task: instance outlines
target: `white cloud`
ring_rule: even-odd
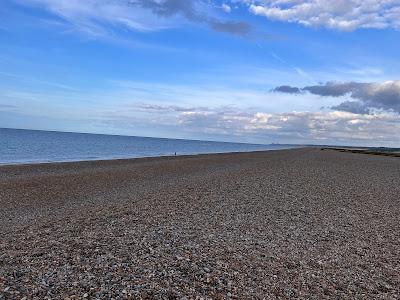
[[[167,126],[173,125],[178,131],[188,132],[193,136],[201,136],[208,135],[219,136],[223,139],[227,139],[254,142],[267,142],[277,141],[281,143],[303,143],[338,144],[388,146],[399,146],[400,140],[398,133],[400,129],[400,115],[391,113],[359,114],[340,111],[318,112],[295,112],[273,113],[252,110],[233,106],[229,107],[218,107],[210,108],[162,105],[141,105],[136,108],[142,112],[147,110],[147,114],[156,116],[147,118],[157,120],[158,124],[163,123]],[[121,117],[125,122],[130,119],[130,114],[125,111],[122,115],[117,112],[111,117],[116,124]],[[131,107],[131,113],[135,111],[135,107]],[[132,115],[132,123],[136,120]]]
[[[298,23],[306,26],[319,27],[323,27],[340,30],[354,30],[358,28],[374,28],[378,29],[391,28],[400,29],[400,2],[397,0],[298,0],[257,0],[253,1],[245,0],[238,0],[249,6],[250,12],[256,15],[264,16],[272,20],[284,21]]]
[[[230,13],[232,9],[231,8],[230,6],[224,3],[223,3],[221,7],[223,11],[227,12],[225,13]]]
[[[332,111],[334,112],[303,112],[269,113],[262,112],[248,113],[241,111],[227,113],[222,111],[210,112],[200,112],[186,112],[179,115],[180,123],[189,128],[211,132],[219,132],[230,135],[241,135],[271,138],[286,142],[295,141],[328,143],[342,141],[345,143],[362,142],[366,144],[376,143],[399,142],[400,140],[398,133],[400,129],[400,117],[392,114],[358,115],[346,112]]]

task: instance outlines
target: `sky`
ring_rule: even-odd
[[[0,127],[50,130],[255,143],[319,144],[400,147],[400,0],[92,0],[0,0]]]

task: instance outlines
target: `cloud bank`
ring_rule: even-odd
[[[343,83],[335,82],[328,82],[320,85],[308,86],[302,88],[287,86],[276,87],[273,91],[276,92],[289,93],[293,94],[308,93],[324,97],[340,97],[347,96],[356,101],[346,101],[336,106],[332,107],[332,109],[360,114],[370,113],[374,109],[390,111],[400,113],[400,80],[395,81],[388,81],[381,83],[369,83],[347,82]]]
[[[154,119],[160,125],[171,126],[195,136],[201,135],[218,136],[222,139],[240,140],[266,142],[278,141],[282,143],[314,143],[327,144],[331,142],[358,145],[393,145],[400,142],[398,133],[400,129],[400,115],[396,114],[383,112],[372,115],[368,114],[358,114],[340,111],[322,112],[298,112],[270,113],[259,111],[252,111],[234,106],[222,107],[200,107],[142,104],[107,115],[106,123],[118,126],[119,122],[124,122],[124,127],[130,124],[133,128],[138,121],[135,117],[135,112],[139,111],[146,114],[149,120]]]
[[[331,29],[350,31],[360,28],[371,28],[380,29],[389,28],[400,29],[400,4],[398,0],[295,0],[235,0],[248,5],[250,12],[256,15],[267,17],[268,19],[296,23],[306,26],[313,27],[323,27]]]

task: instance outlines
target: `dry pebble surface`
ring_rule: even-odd
[[[400,299],[400,159],[311,149],[298,149],[255,153],[207,155],[182,157],[15,166],[0,166],[0,299],[289,299]]]

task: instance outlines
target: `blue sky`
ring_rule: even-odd
[[[314,0],[266,0],[262,1],[236,0],[218,1],[208,0],[3,0],[0,5],[0,127],[39,129],[166,137],[265,143],[301,143],[400,146],[400,42],[400,2],[395,0],[342,1]]]

